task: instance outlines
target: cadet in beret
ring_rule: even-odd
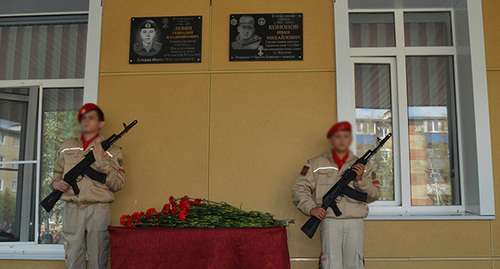
[[[381,194],[379,183],[375,178],[373,167],[369,162],[365,165],[359,164],[353,165],[358,158],[349,149],[353,139],[351,123],[345,121],[338,123],[331,127],[327,134],[328,139],[332,148],[319,156],[309,160],[302,170],[293,188],[293,200],[295,204],[304,214],[315,217],[321,220],[320,233],[322,244],[321,269],[364,269],[363,245],[364,235],[364,227],[363,220],[369,213],[368,203],[378,200]],[[337,204],[343,214],[339,216],[335,215],[331,207],[326,210],[321,207],[323,197],[340,179],[343,173],[352,166],[357,175],[355,181],[349,183],[350,187],[367,194],[368,198],[366,203],[346,197],[341,197],[337,200]]]
[[[262,39],[258,36],[254,34],[255,32],[255,28],[254,26],[255,22],[253,17],[244,15],[240,17],[239,21],[239,25],[237,29],[239,33],[236,38],[236,39],[232,44],[232,48],[235,50],[253,50],[257,49]]]
[[[78,113],[78,121],[81,126],[81,135],[69,139],[62,143],[59,157],[56,162],[50,187],[63,193],[60,199],[66,202],[62,216],[63,220],[63,232],[66,268],[79,269],[87,268],[98,269],[106,269],[108,263],[109,245],[109,233],[106,228],[111,224],[110,215],[110,203],[114,201],[114,193],[122,189],[125,183],[125,171],[123,167],[122,150],[118,145],[112,145],[106,152],[100,143],[106,139],[100,135],[100,130],[105,124],[103,111],[95,104],[89,103],[82,106]],[[107,176],[104,184],[93,179],[85,174],[78,179],[77,184],[81,192],[77,195],[69,184],[63,180],[65,174],[75,166],[88,152],[92,152],[96,161],[92,164],[91,168]]]
[[[162,47],[162,43],[155,40],[157,29],[156,23],[151,20],[147,20],[141,24],[140,29],[140,33],[141,41],[134,44],[133,49],[136,54],[140,56],[152,56],[156,55],[160,51]]]

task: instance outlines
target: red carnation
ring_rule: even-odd
[[[147,210],[145,214],[147,216],[145,217],[149,217],[153,214],[157,214],[157,212],[155,208],[151,208]]]
[[[161,213],[169,213],[170,209],[170,204],[168,203],[164,205],[162,209]]]
[[[180,213],[179,211],[179,218],[181,221],[185,221],[186,220],[186,216],[182,210]]]
[[[173,206],[174,206],[178,203],[175,202],[175,198],[172,196],[170,196],[169,199],[170,204]]]
[[[131,219],[134,220],[139,220],[140,218],[140,217],[144,216],[144,212],[140,211],[142,212],[136,212],[131,215]]]
[[[124,215],[122,216],[121,216],[120,220],[120,224],[124,226],[127,226],[127,223],[130,218],[130,215]]]

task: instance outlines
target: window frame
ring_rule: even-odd
[[[395,58],[389,57],[382,57],[378,58],[374,57],[350,57],[352,87],[350,91],[345,91],[345,95],[350,94],[350,97],[353,101],[352,105],[354,120],[351,122],[356,122],[355,87],[355,64],[376,64],[389,65],[391,82],[391,108],[392,112],[398,104],[398,88],[396,76],[397,76],[397,67]],[[394,180],[394,201],[382,201],[380,200],[373,203],[372,206],[379,207],[393,207],[401,205],[403,196],[401,192],[402,188],[401,184],[402,180],[399,180],[400,170],[400,166],[398,162],[400,153],[399,152],[399,146],[400,148],[398,132],[399,128],[398,113],[392,113],[392,126],[394,134],[393,139],[393,154]],[[357,146],[357,142],[354,138],[351,147],[352,152],[356,152]],[[362,134],[376,134],[376,129],[374,133],[359,133]]]
[[[457,35],[455,31],[458,27],[455,16],[459,8],[466,10],[462,17],[467,16],[470,32],[466,39],[475,41],[470,43],[470,56],[473,68],[470,75],[474,80],[473,90],[476,121],[481,121],[473,127],[477,129],[483,128],[482,133],[475,132],[477,164],[482,170],[477,172],[477,178],[470,176],[472,169],[468,169],[468,174],[464,173],[463,157],[458,159],[460,178],[461,206],[411,206],[383,207],[376,204],[370,205],[370,214],[368,219],[491,219],[495,218],[494,207],[493,183],[490,142],[489,113],[487,103],[486,70],[484,48],[483,22],[482,18],[481,1],[463,1],[455,7],[409,8],[404,6],[387,8],[350,9],[348,0],[336,0],[334,4],[336,64],[337,78],[348,78],[352,79],[337,79],[337,112],[338,119],[355,122],[353,83],[353,74],[350,69],[345,68],[351,61],[352,57],[394,57],[394,50],[398,50],[397,64],[399,73],[397,74],[398,88],[406,90],[406,56],[412,56],[453,55],[456,98],[456,109],[459,156],[464,155],[464,143],[461,117],[465,111],[461,111],[459,75],[457,69],[458,59],[462,52],[458,50]],[[452,37],[453,47],[406,47],[404,31],[404,12],[438,12],[446,11],[450,12],[452,27]],[[394,12],[396,47],[356,48],[350,48],[349,13],[364,13],[380,12]],[[400,138],[400,149],[409,151],[408,129],[400,129]],[[400,100],[398,105],[404,109],[398,108],[402,119],[408,119],[407,100]],[[409,166],[401,165],[403,178],[410,175]],[[402,180],[401,184],[403,189],[410,189],[410,180]],[[481,201],[478,209],[467,198],[471,197]],[[479,187],[469,184],[465,183],[476,180]],[[470,195],[467,190],[474,193]],[[340,91],[338,89],[350,89]],[[397,165],[395,160],[395,169]]]
[[[37,129],[36,133],[37,149],[37,160],[30,163],[37,163],[36,177],[32,183],[36,184],[34,197],[35,201],[40,201],[41,154],[42,124],[42,112],[43,88],[83,88],[83,103],[97,103],[98,93],[100,50],[102,15],[102,2],[95,0],[89,0],[89,11],[75,12],[57,12],[41,13],[19,14],[0,14],[1,18],[12,17],[47,16],[62,15],[88,15],[88,21],[84,78],[80,79],[38,79],[16,80],[0,80],[0,88],[31,87],[38,87],[39,91],[38,98]],[[62,244],[38,244],[39,230],[39,202],[35,202],[34,241],[8,242],[0,242],[0,259],[39,260],[64,260],[64,248]],[[27,163],[24,161],[10,162],[8,163],[13,164]]]
[[[19,148],[20,146],[20,139],[18,138],[14,138],[13,141],[13,146]]]
[[[17,180],[13,180],[15,179],[11,180],[11,192],[16,193],[17,193],[18,183],[17,185],[18,180],[16,179]],[[15,189],[14,186],[14,182],[15,184]]]

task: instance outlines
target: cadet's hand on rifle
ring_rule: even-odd
[[[356,172],[357,176],[355,180],[358,182],[362,179],[365,169],[365,165],[361,164],[357,164],[353,166],[352,169],[353,170]]]
[[[52,185],[55,190],[58,190],[64,193],[65,192],[69,189],[70,185],[66,182],[62,180],[55,180]]]
[[[316,207],[312,209],[311,208],[310,215],[315,217],[319,219],[319,220],[323,220],[326,216],[327,213],[326,210],[320,207]]]
[[[93,151],[94,157],[96,161],[101,161],[106,155],[106,153],[102,147],[101,143],[99,143],[94,146]]]

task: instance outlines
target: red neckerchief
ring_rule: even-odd
[[[81,138],[81,139],[84,151],[86,150],[92,141],[96,139],[99,135],[100,134],[97,134],[89,140],[87,141],[82,133]]]
[[[341,169],[341,168],[346,162],[348,158],[349,154],[348,151],[343,158],[344,159],[340,159],[340,157],[335,153],[337,152],[333,151],[333,158],[339,169]]]

